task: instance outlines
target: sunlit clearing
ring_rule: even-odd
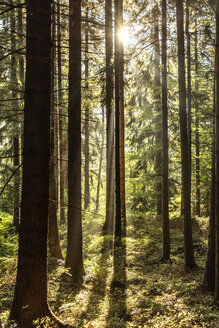
[[[130,44],[130,35],[127,27],[124,27],[120,29],[119,33],[119,37],[121,41],[122,41],[124,46],[126,46]]]

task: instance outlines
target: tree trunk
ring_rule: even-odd
[[[20,212],[20,190],[19,186],[20,184],[20,180],[19,169],[14,178],[14,203],[13,220],[13,224],[17,232],[19,230]],[[16,64],[16,58],[14,52],[11,56],[11,77],[12,97],[11,95],[12,101],[12,109],[15,114],[19,107],[16,98],[18,97],[17,93],[18,85],[17,73]],[[13,164],[15,168],[20,165],[19,154],[19,125],[15,122],[13,126]],[[16,31],[15,26],[15,14],[13,9],[11,12],[11,47],[12,51],[16,51],[16,42],[15,35]],[[13,4],[12,0],[10,2],[13,7]]]
[[[214,291],[215,285],[215,82],[214,85],[214,94],[213,115],[213,127],[212,148],[212,158],[211,179],[211,189],[210,210],[209,222],[208,237],[208,247],[206,263],[205,268],[204,279],[204,283],[207,288],[211,291]]]
[[[85,103],[85,180],[84,201],[84,207],[85,209],[89,206],[90,200],[89,175],[89,164],[90,160],[89,151],[89,100],[89,56],[88,58],[89,54],[88,55],[89,49],[89,44],[88,46],[89,40],[88,19],[88,10],[87,8],[86,15],[85,38],[85,98],[86,96]]]
[[[166,0],[162,0],[162,112],[163,146],[162,152],[163,158],[163,187],[162,191],[163,223],[163,251],[162,258],[166,261],[170,259],[170,241],[169,220],[169,197],[168,174],[168,118],[167,95],[167,51],[166,38],[167,40],[166,33],[167,28],[166,15]]]
[[[189,174],[188,178],[190,195],[191,195],[191,147],[191,49],[190,34],[189,27],[190,21],[189,2],[191,0],[186,0],[186,28],[187,48],[187,97],[188,117],[188,148],[189,168]]]
[[[61,15],[60,10],[60,5],[59,0],[57,0],[57,44],[58,48],[57,50],[58,72],[58,98],[59,118],[58,122],[59,134],[59,170],[60,174],[59,179],[59,184],[60,206],[60,222],[64,224],[66,220],[65,215],[65,206],[64,193],[65,189],[64,174],[65,176],[64,167],[64,149],[63,122],[63,101],[62,80],[62,64],[61,43],[61,24],[60,19]]]
[[[51,78],[51,106],[50,141],[50,155],[51,153],[50,162],[49,199],[49,248],[50,256],[55,259],[63,259],[61,251],[59,235],[58,229],[57,214],[57,206],[58,202],[57,193],[57,170],[56,166],[57,160],[56,161],[57,156],[56,147],[56,138],[55,133],[56,135],[55,113],[56,109],[55,100],[55,67],[56,63],[55,52],[55,38],[56,40],[55,31],[55,9],[53,3],[52,8],[52,52],[51,59],[52,63]]]
[[[100,158],[99,167],[97,183],[97,187],[96,204],[96,213],[98,212],[99,206],[99,197],[101,182],[101,175],[102,169],[103,157],[104,141],[104,109],[102,109],[102,138],[101,147]]]
[[[122,0],[115,0],[115,170],[116,178],[115,176],[116,184],[116,209],[115,232],[115,237],[118,242],[125,233],[125,197],[124,172],[124,109],[123,100],[124,102],[123,91],[123,47],[122,42],[119,36],[119,33],[122,27],[122,17],[123,7]]]
[[[18,260],[17,277],[14,296],[10,317],[17,322],[24,328],[32,327],[32,321],[50,314],[50,311],[47,300],[47,248],[48,214],[49,178],[49,128],[50,94],[51,64],[51,14],[50,1],[40,0],[27,0],[27,42],[26,55],[27,61],[25,97],[24,140],[23,178],[22,201]]]
[[[158,5],[156,2],[154,10],[154,37],[155,59],[155,81],[154,100],[156,116],[155,120],[156,130],[155,134],[156,133],[155,137],[156,141],[156,154],[155,167],[157,179],[156,187],[157,201],[157,214],[161,216],[162,210],[162,202],[161,193],[162,187],[160,179],[161,179],[161,98],[160,91],[161,93],[160,70],[160,53],[159,30],[159,26],[158,21],[159,17],[158,10]]]
[[[196,267],[193,250],[192,226],[191,217],[191,203],[190,184],[188,180],[189,172],[190,172],[189,165],[188,137],[187,130],[186,96],[185,75],[185,65],[184,42],[184,32],[183,25],[184,27],[183,16],[183,4],[182,0],[176,0],[177,24],[177,28],[178,50],[178,63],[179,85],[179,108],[180,124],[181,146],[182,177],[182,192],[184,224],[184,246],[185,266],[190,269]]]
[[[216,145],[216,159],[215,163],[216,167],[216,184],[215,188],[216,196],[216,205],[215,216],[216,226],[215,224],[216,230],[216,236],[215,234],[216,242],[215,264],[215,302],[219,304],[219,0],[216,0],[216,68],[216,110]]]
[[[113,103],[113,66],[112,62],[113,48],[112,23],[112,0],[105,0],[105,28],[106,62],[106,209],[105,232],[108,234],[113,234],[114,230],[115,215],[114,214],[114,201],[115,185],[114,180],[115,176],[114,167],[115,156],[114,151],[114,126]]]
[[[197,17],[195,20],[195,115],[196,113],[195,120],[195,137],[196,157],[196,214],[199,218],[200,216],[200,155],[199,126],[199,119],[198,106],[199,108],[198,99],[198,89],[199,91],[198,82],[198,49],[197,28]]]
[[[84,274],[82,251],[82,233],[81,210],[81,0],[69,0],[69,95],[68,118],[68,235],[66,261],[66,267],[70,269],[73,281],[76,282],[81,281]]]

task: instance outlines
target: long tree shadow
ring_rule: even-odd
[[[81,314],[77,321],[79,327],[84,327],[86,324],[87,320],[94,320],[99,314],[99,306],[104,297],[106,293],[107,282],[107,278],[109,274],[108,266],[109,261],[108,261],[112,251],[112,239],[113,237],[109,235],[104,235],[103,238],[103,243],[101,251],[101,255],[95,277],[94,278],[92,288],[92,292],[89,299],[88,304],[85,311]]]
[[[122,238],[118,238],[115,243],[114,250],[114,266],[113,277],[110,290],[109,301],[109,311],[107,319],[106,327],[113,328],[119,327],[123,328],[126,327],[126,322],[128,319],[126,303],[126,237]]]

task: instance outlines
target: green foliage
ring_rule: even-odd
[[[0,212],[0,256],[4,257],[9,256],[13,256],[16,254],[17,248],[18,236],[15,232],[15,230],[12,224],[12,216],[9,214],[2,212]]]

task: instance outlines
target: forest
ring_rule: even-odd
[[[0,328],[69,328],[73,327],[96,328],[166,328],[219,327],[219,0],[2,0],[0,4],[0,316]]]

